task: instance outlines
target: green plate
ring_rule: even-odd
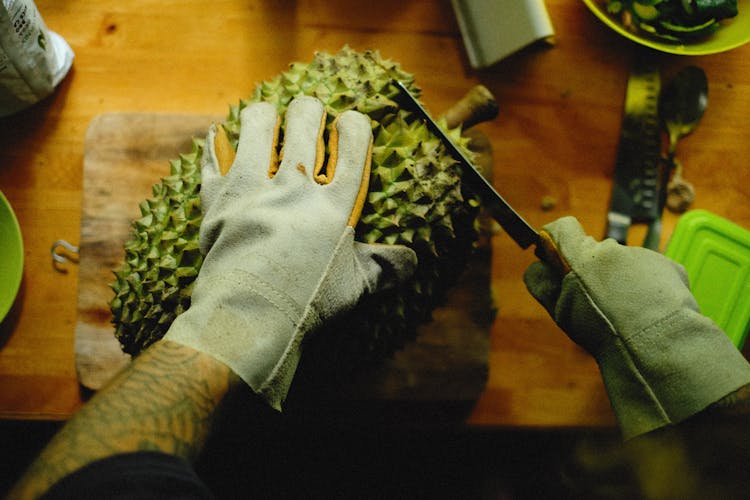
[[[683,44],[664,41],[651,37],[645,34],[634,33],[625,28],[616,17],[609,14],[606,10],[604,0],[582,0],[594,14],[594,15],[615,31],[625,37],[640,44],[659,51],[682,55],[704,55],[722,52],[738,47],[750,41],[750,0],[738,0],[739,15],[734,18],[723,21],[721,26],[717,32],[703,39],[688,42]]]
[[[665,253],[669,257],[685,266],[689,276],[691,289],[700,307],[703,314],[714,320],[727,334],[738,348],[742,349],[750,327],[750,231],[705,210],[692,210],[682,216],[676,226]]]
[[[20,228],[16,217],[9,203],[0,191],[0,323],[4,319],[13,304],[19,289],[23,272],[23,243]]]

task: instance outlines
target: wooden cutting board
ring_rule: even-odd
[[[123,258],[123,245],[129,235],[131,221],[140,215],[138,203],[151,196],[151,186],[169,173],[168,160],[190,150],[191,137],[203,136],[210,123],[223,118],[213,116],[140,113],[112,113],[98,116],[92,121],[87,132],[85,144],[82,214],[79,268],[78,314],[75,332],[75,349],[76,367],[80,383],[88,389],[97,390],[131,360],[122,352],[113,332],[108,302],[113,295],[109,285],[113,278],[112,272]],[[374,369],[353,378],[336,392],[343,397],[377,400],[466,401],[475,399],[483,389],[487,374],[487,360],[491,312],[489,288],[490,255],[487,250],[474,259],[459,283],[451,292],[445,305],[436,310],[432,321],[420,327],[416,340]]]

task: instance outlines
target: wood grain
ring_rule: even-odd
[[[129,357],[122,352],[114,334],[108,302],[113,295],[109,285],[113,279],[113,273],[124,257],[123,245],[130,235],[132,221],[139,216],[138,204],[152,195],[151,186],[169,174],[168,160],[190,151],[191,138],[204,135],[211,122],[221,118],[189,115],[130,113],[126,114],[106,114],[95,117],[88,129],[85,141],[82,215],[80,247],[78,299],[78,316],[75,332],[75,365],[79,380],[85,388],[98,390],[129,362]]]
[[[275,76],[292,61],[310,61],[314,50],[336,51],[346,43],[358,50],[374,48],[417,75],[428,110],[444,110],[477,82],[489,88],[500,103],[500,117],[480,127],[492,142],[495,158],[495,186],[536,227],[563,215],[576,215],[594,236],[603,236],[627,75],[635,46],[604,26],[577,0],[545,0],[557,36],[554,48],[533,46],[483,71],[470,70],[448,0],[357,2],[344,1],[176,0],[96,0],[36,0],[47,25],[69,41],[76,55],[74,68],[55,94],[28,111],[0,120],[0,187],[16,211],[24,235],[25,265],[22,292],[10,317],[0,327],[0,416],[16,418],[66,418],[81,405],[73,356],[79,267],[63,265],[64,274],[51,266],[50,244],[61,237],[76,243],[80,237],[83,193],[83,159],[86,130],[96,115],[117,112],[224,115],[229,104],[250,93],[256,82]],[[492,289],[500,309],[491,330],[489,381],[467,421],[472,425],[542,427],[612,426],[614,421],[595,363],[564,335],[527,293],[520,278],[534,256],[520,251],[501,233],[493,239]],[[690,63],[704,68],[709,80],[709,107],[698,129],[678,146],[686,177],[697,189],[696,205],[750,228],[750,146],[747,115],[750,108],[750,45],[722,54],[698,57],[656,56],[665,78]],[[662,244],[666,242],[678,217],[667,214]],[[540,208],[544,195],[557,200],[551,211]]]

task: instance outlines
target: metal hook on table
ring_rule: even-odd
[[[64,264],[71,261],[69,258],[62,255],[57,252],[58,248],[62,247],[69,252],[74,254],[78,254],[80,250],[78,246],[73,245],[66,241],[61,239],[56,241],[52,244],[51,251],[51,255],[54,261],[58,263]]]

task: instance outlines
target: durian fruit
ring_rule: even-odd
[[[356,359],[358,363],[381,359],[414,337],[416,325],[428,319],[446,289],[454,282],[477,241],[478,200],[462,192],[460,167],[443,145],[411,111],[400,108],[393,99],[398,93],[391,80],[400,79],[416,96],[420,93],[413,76],[372,50],[360,53],[346,47],[336,54],[317,53],[311,63],[294,63],[278,77],[260,84],[250,99],[232,107],[224,125],[235,148],[240,130],[239,113],[249,102],[268,101],[276,105],[281,116],[292,99],[300,95],[314,95],[326,105],[329,123],[342,111],[353,108],[371,117],[374,137],[372,170],[368,198],[356,231],[359,241],[409,245],[418,253],[419,264],[414,280],[399,289],[365,298],[356,309],[313,337],[325,342],[312,341],[306,357],[320,357],[322,365],[339,367],[345,359]],[[132,236],[125,246],[125,258],[111,286],[116,294],[110,303],[116,336],[125,352],[135,355],[163,336],[176,316],[189,308],[192,286],[203,260],[197,244],[200,224],[200,160],[203,144],[198,138],[190,151],[171,162],[171,174],[153,187],[153,197],[139,204],[142,216],[132,224]],[[458,127],[449,132],[456,142],[466,146]]]

